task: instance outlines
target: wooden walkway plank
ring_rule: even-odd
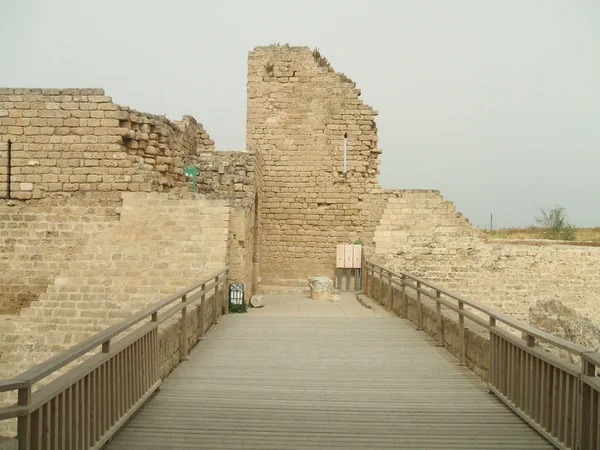
[[[187,448],[244,449],[424,448],[439,449],[547,449],[554,448],[488,391],[484,383],[468,369],[458,366],[454,357],[406,321],[395,317],[336,318],[267,317],[231,314],[222,318],[219,326],[212,328],[207,340],[202,342],[191,352],[189,361],[181,363],[164,382],[162,389],[109,444],[108,449],[170,449]]]

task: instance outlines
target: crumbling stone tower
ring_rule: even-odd
[[[318,274],[333,276],[335,264],[335,247],[337,243],[360,241],[371,244],[378,215],[372,210],[380,208],[380,189],[377,179],[380,151],[377,147],[376,111],[359,98],[361,92],[349,78],[334,71],[324,57],[306,47],[291,47],[287,46],[256,47],[249,55],[248,79],[247,149],[256,156],[257,212],[258,216],[255,265],[262,280],[261,288],[268,292],[278,287],[285,291],[295,287],[305,287],[307,276]]]

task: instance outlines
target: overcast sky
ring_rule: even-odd
[[[0,0],[0,87],[103,87],[116,103],[177,119],[188,113],[205,125],[220,150],[245,148],[246,64],[248,50],[276,42],[318,47],[337,71],[347,73],[363,91],[362,98],[380,112],[377,121],[383,151],[380,181],[385,188],[436,188],[475,224],[486,227],[493,212],[495,227],[531,225],[541,206],[565,206],[571,222],[579,226],[600,226],[600,0],[396,1],[292,1],[176,1],[42,1]]]

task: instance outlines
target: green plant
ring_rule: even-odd
[[[535,218],[536,223],[544,229],[544,236],[546,239],[559,240],[565,240],[570,241],[575,240],[575,229],[567,220],[566,210],[563,207],[557,206],[551,209],[540,207],[541,215]]]
[[[269,76],[273,76],[274,74],[274,64],[271,62],[270,62],[265,65],[265,69],[267,73]]]
[[[354,245],[363,245],[363,241],[359,239],[358,239],[354,241]]]
[[[240,304],[230,304],[229,307],[229,313],[246,313],[247,311],[247,305],[244,303]]]
[[[329,68],[330,64],[326,57],[322,56],[319,50],[316,46],[313,50],[312,55],[315,60],[320,67],[325,67]]]
[[[349,77],[342,73],[339,74],[339,75],[343,82],[352,83],[354,83]]]

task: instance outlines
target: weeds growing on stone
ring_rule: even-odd
[[[270,62],[265,65],[265,69],[267,73],[269,76],[273,76],[274,74],[274,64]]]
[[[312,55],[315,60],[320,67],[327,67],[327,68],[331,67],[329,62],[326,57],[322,56],[320,53],[319,49],[315,47],[313,50]]]

